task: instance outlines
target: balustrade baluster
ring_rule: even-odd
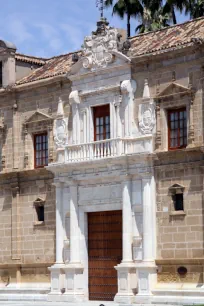
[[[100,144],[101,143],[97,144],[97,158],[98,158],[102,157],[100,155]]]
[[[107,142],[107,156],[110,156],[110,142]]]

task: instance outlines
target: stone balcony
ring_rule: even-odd
[[[86,143],[69,145],[65,147],[64,154],[65,155],[63,159],[66,163],[70,163],[90,161],[101,159],[118,157],[126,155],[129,155],[141,153],[152,153],[152,135],[145,135],[145,136],[134,138],[122,138],[110,139]]]

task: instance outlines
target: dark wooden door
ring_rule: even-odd
[[[121,262],[122,258],[122,211],[110,211],[106,212],[100,212],[88,213],[88,244],[89,266],[89,300],[95,300],[112,301],[114,297],[118,290],[117,279],[117,272],[114,267]]]

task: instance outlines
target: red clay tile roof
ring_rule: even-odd
[[[72,63],[72,52],[68,54],[62,55],[54,57],[48,60],[47,60],[45,65],[35,70],[29,75],[25,77],[17,82],[17,85],[19,85],[27,83],[44,79],[49,78],[60,75],[66,74],[70,70]]]
[[[136,57],[151,54],[155,54],[172,50],[182,47],[190,46],[196,43],[203,43],[204,37],[204,17],[192,20],[184,23],[172,26],[161,30],[138,35],[130,38],[131,44],[131,57]],[[64,75],[69,72],[73,63],[72,60],[72,56],[73,52],[68,54],[62,55],[54,57],[46,61],[46,63],[41,67],[37,69],[29,75],[18,81],[16,85],[19,85],[43,79],[49,78],[60,75]]]
[[[138,35],[130,39],[131,43],[131,50],[132,48],[131,56],[134,57],[141,56],[147,54],[152,54],[164,52],[181,47],[189,46],[194,44],[193,40],[196,38],[200,39],[204,39],[204,17],[196,19],[184,23],[168,27],[161,30],[147,33]]]
[[[36,64],[41,66],[45,64],[47,59],[38,57],[25,55],[20,53],[15,53],[15,59],[20,61]]]

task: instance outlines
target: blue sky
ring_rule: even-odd
[[[95,5],[96,0],[6,0],[0,0],[0,39],[8,40],[16,44],[18,51],[25,54],[45,57],[49,57],[65,53],[79,49],[82,45],[84,36],[90,34],[92,30],[95,30],[95,25],[100,15],[98,10]],[[115,16],[113,17],[111,13],[111,9],[105,11],[105,15],[108,19],[111,26],[126,28],[126,22]],[[178,21],[181,22],[186,21],[188,17],[178,14]],[[132,19],[132,35],[134,35],[134,30],[136,26],[136,21]]]

